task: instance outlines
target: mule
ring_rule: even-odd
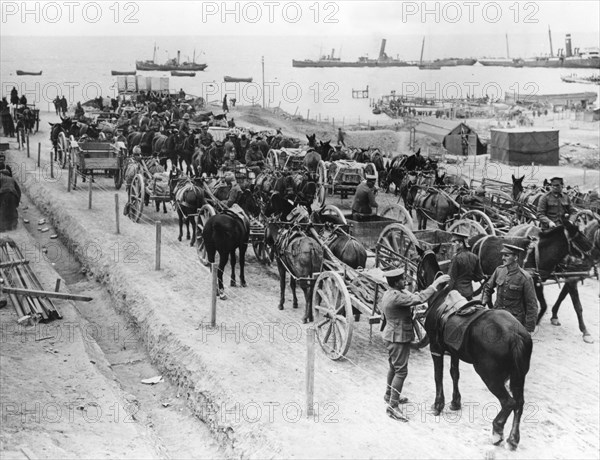
[[[447,220],[459,212],[459,206],[457,202],[446,193],[433,189],[424,189],[417,185],[413,185],[408,193],[406,203],[409,213],[413,208],[417,210],[418,230],[426,229],[428,219],[432,220],[437,223],[440,229],[445,230]]]
[[[514,413],[512,426],[507,442],[512,451],[516,449],[520,441],[520,423],[524,405],[524,393],[525,379],[530,367],[533,344],[531,336],[515,317],[503,310],[486,310],[478,301],[468,302],[480,308],[471,319],[463,320],[455,314],[446,321],[442,318],[450,290],[446,286],[432,296],[428,302],[425,323],[425,329],[430,339],[430,350],[433,358],[436,395],[432,410],[437,417],[442,411],[445,404],[443,381],[444,353],[449,354],[451,359],[450,373],[453,381],[453,391],[450,410],[461,410],[461,395],[459,389],[459,362],[463,361],[472,365],[487,387],[499,400],[501,408],[492,423],[492,443],[498,445],[503,441],[505,425],[510,414]],[[417,269],[418,288],[423,289],[430,285],[440,271],[440,267],[433,251],[421,252],[422,256]],[[450,331],[454,332],[460,328],[464,331],[460,345],[452,342]],[[510,394],[506,389],[505,384],[510,378]],[[490,340],[490,334],[501,340]],[[452,295],[457,294],[461,297],[456,291],[452,291]]]
[[[184,176],[181,170],[176,169],[170,172],[169,180],[169,184],[171,195],[175,201],[175,206],[177,211],[179,223],[179,232],[178,241],[182,241],[183,231],[183,223],[185,222],[187,237],[190,242],[190,246],[193,246],[196,240],[196,224],[195,215],[202,206],[206,203],[205,198],[204,190],[196,184],[188,176]],[[192,227],[192,235],[190,235],[190,223]]]

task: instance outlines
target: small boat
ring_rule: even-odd
[[[600,84],[600,75],[596,75],[580,77],[575,74],[572,74],[567,76],[561,76],[561,80],[564,82],[571,83],[594,84]]]
[[[254,80],[253,79],[252,77],[242,78],[238,77],[224,76],[224,82],[243,82],[250,83]]]
[[[115,76],[132,75],[136,75],[136,71],[121,71],[111,70],[111,75]]]
[[[442,66],[436,63],[424,63],[426,64],[421,64],[417,67],[421,70],[440,70]]]
[[[195,77],[197,73],[193,72],[177,71],[171,71],[171,76],[184,77]]]
[[[42,75],[42,71],[36,72],[29,72],[20,70],[16,70],[16,75],[21,76],[27,75],[34,76],[40,76]]]

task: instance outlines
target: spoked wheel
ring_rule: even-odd
[[[200,261],[203,265],[208,266],[209,262],[203,237],[203,231],[207,221],[213,216],[216,215],[215,209],[209,204],[205,204],[199,211],[197,223],[196,236],[196,249],[198,257]]]
[[[424,313],[426,309],[424,306],[418,306],[413,308],[412,317],[412,322],[414,334],[415,337],[411,343],[411,348],[416,349],[420,349],[424,347],[429,344],[429,338],[426,331],[424,326],[425,322],[425,317]]]
[[[337,224],[344,225],[348,225],[346,218],[341,211],[337,206],[328,204],[323,207],[323,208],[319,210],[318,214],[323,217],[326,222],[331,222]]]
[[[267,162],[270,168],[274,170],[279,168],[280,167],[279,162],[278,151],[271,149],[270,149],[267,154]]]
[[[400,267],[404,268],[406,273],[406,279],[411,283],[408,287],[412,292],[416,287],[416,268],[420,257],[417,250],[419,244],[416,238],[410,229],[401,224],[392,224],[383,229],[378,239],[376,246],[376,257],[375,262],[377,267],[381,267],[384,270]]]
[[[315,209],[319,209],[325,205],[326,193],[326,170],[325,163],[321,160],[317,167],[318,180],[317,184],[317,188],[312,206]]]
[[[58,158],[61,169],[64,169],[68,163],[67,164],[68,158],[67,154],[69,146],[69,141],[68,141],[64,132],[60,132],[58,136],[57,145],[57,150]]]
[[[481,211],[477,210],[471,210],[464,213],[461,217],[462,220],[467,219],[472,220],[478,223],[485,231],[488,235],[496,235],[496,231],[493,223],[490,218],[486,214]]]
[[[126,149],[121,149],[120,152],[118,164],[118,168],[114,172],[114,182],[116,190],[120,189],[123,183],[124,179],[124,167],[123,163],[127,153]]]
[[[574,218],[573,223],[578,226],[579,230],[582,231],[587,225],[587,224],[600,217],[596,214],[590,210],[583,210],[576,213]]]
[[[129,202],[128,215],[131,220],[136,223],[139,222],[140,218],[141,218],[144,206],[145,190],[144,177],[140,174],[136,174],[134,177],[130,186],[129,197]]]
[[[408,211],[403,206],[396,204],[391,204],[384,207],[380,212],[380,216],[395,220],[409,229],[413,229],[413,221]]]
[[[485,228],[481,226],[478,222],[468,219],[462,219],[455,222],[448,228],[447,232],[457,232],[469,235],[471,237],[482,234],[484,235],[488,234]]]
[[[268,248],[266,245],[264,236],[265,232],[265,229],[261,222],[256,221],[251,223],[251,235],[252,247],[255,255],[260,264],[266,264],[270,263],[270,260]]]
[[[316,336],[322,349],[331,360],[338,360],[344,357],[349,348],[351,342],[354,323],[351,300],[345,284],[341,276],[335,272],[328,271],[320,274],[315,283],[313,294],[313,304],[315,319]]]

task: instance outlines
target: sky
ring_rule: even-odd
[[[433,36],[489,34],[546,34],[549,26],[556,35],[578,32],[590,34],[600,41],[600,2],[595,0],[583,1],[440,1],[433,2],[411,1],[236,1],[231,2],[213,1],[11,1],[1,0],[1,36],[15,35],[20,36],[137,36],[222,35],[237,36],[260,35],[336,36],[343,35],[374,36],[391,35],[422,35]],[[600,46],[597,42],[589,46]]]

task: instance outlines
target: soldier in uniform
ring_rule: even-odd
[[[551,191],[542,196],[539,201],[537,211],[537,215],[542,229],[552,228],[561,224],[562,220],[569,217],[569,215],[574,213],[570,198],[562,192],[563,186],[563,179],[559,177],[555,177],[550,180]]]
[[[224,172],[228,171],[232,171],[235,175],[235,172],[239,169],[243,167],[243,166],[236,158],[235,150],[231,150],[229,153],[229,157],[228,158],[223,164],[220,169]]]
[[[426,302],[436,291],[439,285],[450,280],[449,275],[444,275],[435,280],[432,285],[420,292],[414,293],[405,290],[405,276],[403,268],[396,268],[383,273],[390,288],[384,294],[381,300],[381,310],[383,314],[382,333],[388,352],[388,360],[389,366],[387,376],[387,385],[384,399],[387,404],[386,413],[394,420],[409,421],[398,405],[408,402],[408,398],[401,396],[403,385],[407,375],[407,370],[411,344],[414,339],[414,334],[412,322],[411,307]]]
[[[247,167],[253,171],[257,176],[265,164],[265,158],[259,147],[259,145],[254,141],[250,143],[250,149],[248,149],[245,155],[245,160]]]
[[[234,142],[236,135],[234,130],[229,130],[226,137],[226,140],[223,145],[224,155],[225,158],[229,158],[231,157],[230,153],[233,152],[234,156],[234,158],[237,158],[237,154]]]
[[[494,309],[503,309],[509,312],[531,333],[535,330],[538,308],[533,279],[530,274],[519,266],[518,259],[525,250],[513,245],[505,244],[501,253],[504,265],[498,267],[483,288],[482,303],[486,305],[491,305],[491,296],[495,288],[498,290]]]
[[[148,129],[152,129],[157,133],[161,132],[162,124],[160,120],[156,111],[153,111],[151,115],[151,119],[148,126]]]
[[[352,215],[354,220],[361,221],[365,220],[368,216],[372,214],[372,207],[378,208],[378,204],[375,199],[374,186],[375,188],[376,175],[366,173],[365,176],[366,181],[360,183],[356,190],[352,207]]]
[[[224,174],[224,179],[227,184],[231,185],[231,188],[229,192],[228,199],[222,202],[227,208],[231,208],[235,204],[238,202],[243,192],[240,186],[237,182],[234,173],[229,171]]]
[[[469,235],[457,232],[452,232],[452,240],[455,244],[456,252],[452,259],[448,274],[450,277],[449,288],[457,291],[468,300],[472,300],[473,296],[473,290],[472,281],[481,281],[484,277],[480,265],[478,256],[469,250],[468,240]]]
[[[181,135],[188,135],[189,133],[189,121],[190,117],[187,113],[183,115],[182,120],[179,124],[179,125],[178,129]]]
[[[201,127],[201,133],[199,137],[199,141],[200,145],[206,147],[210,147],[214,142],[213,136],[212,135],[208,130],[208,124],[203,124]]]

